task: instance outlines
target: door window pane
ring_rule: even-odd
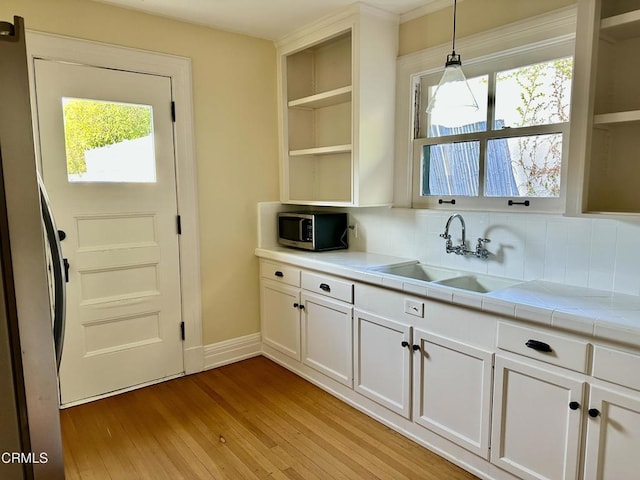
[[[435,109],[431,114],[427,115],[428,119],[428,128],[427,137],[432,138],[467,133],[486,131],[488,84],[488,75],[485,75],[468,79],[469,86],[475,97],[479,107],[477,111],[470,109]],[[462,82],[453,82],[455,83],[444,84],[440,89],[438,97],[442,96],[445,97],[444,103],[447,96],[456,96],[456,85]],[[429,99],[434,94],[438,84],[429,86]]]
[[[571,81],[572,77],[573,59],[568,57],[496,73],[496,85],[495,118],[494,129],[525,127],[568,122],[570,117]]]
[[[489,140],[487,150],[487,176],[485,190],[485,196],[518,196],[550,198],[560,196],[562,149],[562,134],[548,134]]]
[[[156,172],[153,130],[153,114],[151,106],[64,97],[62,101],[64,120],[67,173],[68,182],[113,182],[152,183],[156,182]]]
[[[437,195],[478,196],[479,150],[479,141],[464,142],[433,145],[425,145],[422,150],[422,196]]]

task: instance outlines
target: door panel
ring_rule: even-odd
[[[599,480],[637,478],[640,467],[640,414],[640,401],[636,394],[628,395],[595,386],[590,386],[589,409],[598,409],[599,415],[595,417],[587,416],[587,433],[585,467],[584,478],[588,480]]]
[[[43,180],[48,191],[58,226],[68,235],[62,243],[63,252],[69,263],[67,322],[64,352],[60,370],[61,400],[64,404],[174,375],[183,372],[178,243],[176,224],[177,209],[170,78],[41,60],[35,60],[35,70]]]
[[[488,459],[489,455],[489,442],[493,353],[446,338],[415,329],[413,343],[421,348],[414,352],[414,421],[473,452]]]
[[[354,358],[354,389],[358,392],[406,418],[410,418],[411,370],[410,348],[411,336],[411,327],[407,325],[361,311],[355,310]]]
[[[353,307],[344,303],[309,293],[302,293],[301,300],[304,307],[302,319],[302,359],[303,363],[348,386],[353,388]]]
[[[264,343],[293,358],[300,361],[300,311],[298,307],[300,302],[300,292],[298,288],[269,280],[261,280],[261,324],[262,338]]]
[[[493,412],[491,462],[523,479],[538,480],[577,479],[584,383],[573,378],[496,356]],[[571,402],[578,402],[579,408],[572,410],[569,406]]]

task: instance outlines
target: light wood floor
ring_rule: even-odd
[[[68,480],[81,479],[171,479],[282,479],[305,480],[354,479],[413,479],[452,480],[477,478],[352,408],[265,358],[258,357],[228,366],[181,378],[95,402],[63,410],[61,416],[66,474]]]

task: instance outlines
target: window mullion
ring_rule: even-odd
[[[496,73],[492,73],[488,75],[487,116],[487,121],[486,136],[480,141],[479,176],[478,182],[479,184],[479,190],[478,194],[481,198],[485,197],[485,188],[487,172],[487,156],[488,137],[490,139],[493,135],[493,128],[495,124],[495,99]]]

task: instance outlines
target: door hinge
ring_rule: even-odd
[[[185,339],[185,324],[183,320],[180,324],[180,326],[181,340],[184,341]]]
[[[181,222],[181,215],[177,215],[176,217],[177,233],[179,235],[181,235],[182,231]]]
[[[175,124],[176,118],[175,102],[173,100],[171,103],[171,112],[172,122],[174,122]]]

